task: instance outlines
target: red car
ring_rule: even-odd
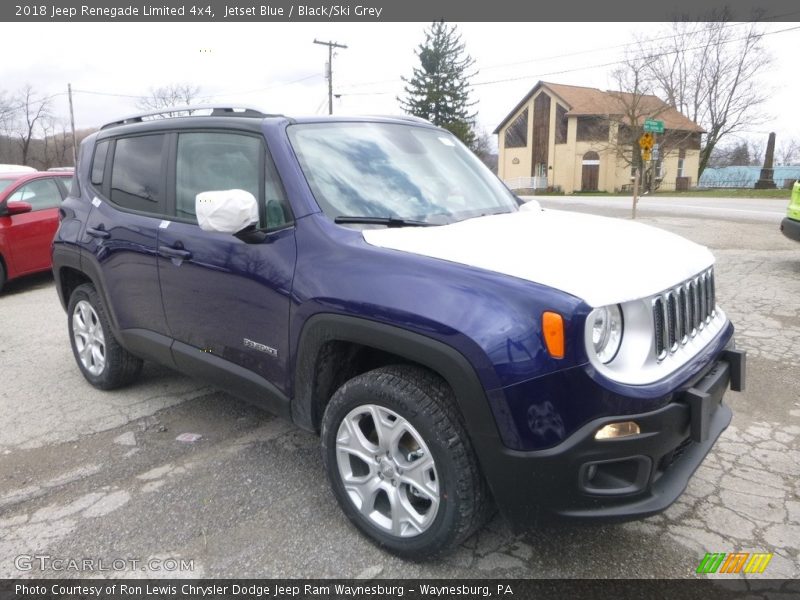
[[[51,269],[50,246],[58,225],[58,208],[67,193],[72,173],[64,172],[0,172],[0,291],[6,281],[21,276]]]

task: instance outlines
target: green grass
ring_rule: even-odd
[[[731,198],[751,198],[755,199],[764,198],[768,198],[789,199],[792,191],[788,189],[747,189],[719,188],[721,189],[700,190],[696,190],[684,192],[666,191],[657,191],[656,195],[683,197]]]

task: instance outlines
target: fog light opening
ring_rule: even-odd
[[[616,439],[640,434],[640,427],[636,422],[630,421],[623,422],[611,423],[598,430],[595,435],[595,440],[603,440]]]

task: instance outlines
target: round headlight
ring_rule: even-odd
[[[595,351],[601,362],[608,363],[616,356],[621,344],[623,332],[623,318],[619,304],[595,309],[590,315],[592,342]]]

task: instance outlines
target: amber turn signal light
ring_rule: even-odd
[[[563,318],[560,314],[546,310],[542,315],[542,329],[547,349],[549,353],[553,358],[560,359],[564,358],[565,352],[564,327]]]

